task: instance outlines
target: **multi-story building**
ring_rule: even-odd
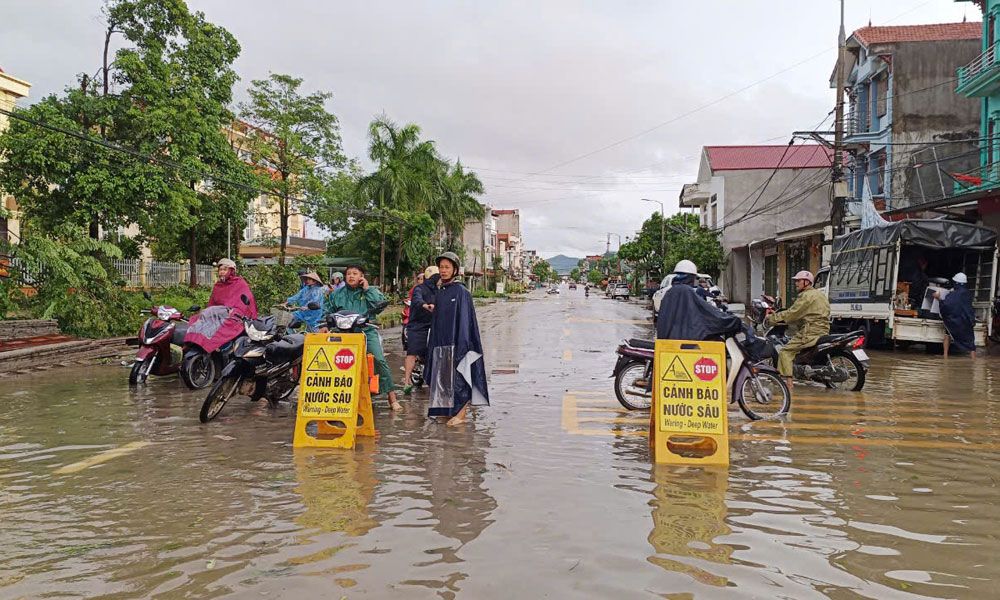
[[[0,241],[16,242],[19,238],[20,233],[18,205],[12,196],[4,195],[0,190],[0,207],[6,210],[0,212]],[[0,109],[7,111],[13,111],[15,104],[19,99],[27,97],[31,84],[6,73],[0,67]],[[9,119],[5,114],[0,113],[0,133],[8,127]]]
[[[697,182],[684,185],[680,197],[680,208],[695,208],[699,211],[701,225],[718,232],[727,261],[719,280],[724,291],[732,300],[745,303],[764,292],[790,297],[793,287],[788,275],[807,268],[815,271],[822,263],[824,236],[830,213],[830,183],[832,150],[822,144],[799,145],[707,146],[703,148]]]
[[[846,176],[852,198],[864,201],[871,200],[878,210],[898,210],[916,206],[951,193],[953,181],[941,172],[964,173],[978,165],[977,141],[980,121],[980,103],[954,92],[955,69],[973,60],[980,51],[981,24],[976,22],[897,26],[870,26],[857,29],[847,40],[846,88],[850,105],[845,120]],[[859,218],[861,202],[849,204],[848,225],[852,214]],[[836,68],[830,85],[836,87]]]
[[[273,258],[279,253],[281,233],[281,223],[279,206],[276,199],[266,194],[261,194],[253,199],[248,207],[247,221],[239,248],[239,255],[245,258]],[[326,252],[326,242],[321,239],[313,239],[309,236],[307,219],[296,202],[292,201],[288,218],[288,227],[286,245],[286,254],[293,256],[298,255],[320,255]],[[241,121],[235,121],[231,127],[225,129],[225,133],[233,149],[241,160],[258,168],[267,168],[256,165],[251,151],[250,136],[259,135],[268,136],[268,133]]]
[[[502,268],[507,276],[518,281],[523,280],[525,273],[522,257],[522,242],[519,209],[493,209],[492,214],[497,220],[497,255],[500,259]]]
[[[490,207],[483,205],[483,214],[481,218],[466,220],[462,235],[462,244],[464,249],[463,268],[466,283],[472,286],[485,285],[485,278],[492,273],[495,258],[497,250],[497,219],[493,215]]]

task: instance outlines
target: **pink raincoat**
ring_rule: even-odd
[[[219,280],[214,286],[207,307],[220,306],[232,308],[229,317],[216,328],[195,327],[200,316],[192,319],[190,328],[184,339],[185,344],[193,343],[210,353],[215,351],[242,333],[244,329],[240,316],[244,315],[256,319],[258,312],[254,297],[246,281],[237,275],[232,275],[224,280]],[[246,295],[250,301],[250,306],[244,305],[241,299],[241,295]]]

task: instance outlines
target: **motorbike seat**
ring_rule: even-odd
[[[304,347],[305,337],[303,334],[292,334],[284,337],[279,341],[270,343],[266,348],[266,356],[269,361],[276,362],[289,360],[301,355]]]
[[[844,333],[832,334],[821,336],[817,342],[817,345],[832,343],[837,342],[846,338],[859,337],[862,332],[851,332],[849,333]]]
[[[635,348],[653,350],[655,347],[655,342],[651,340],[646,340],[635,338],[627,340],[628,345]]]

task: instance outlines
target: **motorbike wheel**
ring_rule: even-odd
[[[139,385],[145,383],[147,376],[145,370],[147,366],[147,362],[144,360],[137,360],[133,365],[130,372],[128,381],[131,386]]]
[[[207,387],[216,379],[217,371],[217,364],[211,355],[204,352],[199,352],[186,356],[183,360],[180,372],[184,383],[191,389],[201,389]]]
[[[646,363],[642,361],[632,361],[624,366],[617,374],[615,378],[615,393],[618,400],[624,407],[630,410],[649,410],[652,402],[652,394],[645,389],[635,386],[636,380],[642,379],[646,370]],[[640,394],[634,393],[641,390]]]
[[[866,377],[866,373],[864,368],[860,361],[852,354],[847,352],[836,352],[831,354],[829,358],[831,366],[838,369],[842,368],[847,370],[849,374],[849,378],[843,382],[834,382],[827,380],[823,382],[829,389],[837,389],[841,388],[853,391],[861,391],[865,383]]]
[[[230,400],[238,391],[242,382],[242,377],[235,374],[231,374],[216,382],[209,392],[201,408],[199,418],[202,423],[207,423],[218,415],[228,400]]]
[[[424,365],[421,363],[417,363],[414,368],[411,374],[411,382],[414,387],[419,388],[423,385],[424,381],[423,377]]]
[[[741,409],[750,420],[759,420],[777,417],[787,413],[790,409],[791,395],[784,381],[778,374],[768,371],[759,371],[755,374],[745,378],[737,393],[737,401]]]

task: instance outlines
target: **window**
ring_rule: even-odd
[[[869,186],[873,196],[884,195],[884,183],[886,160],[886,156],[885,151],[881,151],[870,158]]]
[[[870,113],[871,115],[869,131],[878,131],[880,128],[878,111],[879,83],[877,79],[873,79],[870,83]]]
[[[773,297],[777,294],[778,272],[778,256],[775,254],[764,256],[764,293]]]
[[[711,228],[717,228],[717,204],[713,203],[711,206]]]
[[[880,118],[885,116],[887,112],[888,88],[888,76],[883,72],[877,79],[879,87],[881,91],[877,98],[875,111],[877,116]]]
[[[794,282],[792,278],[797,272],[809,269],[809,262],[808,247],[806,243],[791,243],[786,245],[786,283],[783,305],[790,306],[797,294]]]

